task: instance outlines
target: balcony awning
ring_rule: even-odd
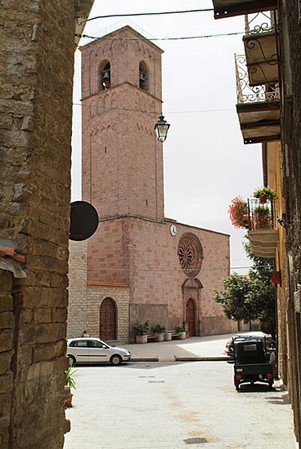
[[[236,108],[244,141],[245,144],[252,143],[258,143],[270,141],[275,141],[280,139],[280,106],[279,102],[269,103],[265,103],[236,104]]]
[[[272,229],[260,229],[252,231],[248,231],[248,237],[250,241],[251,249],[254,255],[258,257],[270,258],[274,258],[276,255],[276,250],[279,238],[278,230]]]
[[[252,14],[257,12],[264,11],[273,10],[277,8],[277,0],[212,0],[214,8],[214,18],[217,19],[230,17],[240,15]]]

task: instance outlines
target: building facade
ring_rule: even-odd
[[[0,443],[1,449],[59,449],[64,447],[64,433],[70,429],[70,423],[65,419],[64,402],[65,371],[68,365],[66,357],[66,341],[68,294],[67,286],[70,202],[71,135],[72,129],[72,93],[74,62],[74,52],[78,40],[73,34],[82,30],[77,21],[88,17],[93,0],[75,1],[11,0],[1,3],[0,94],[1,105],[0,120],[0,161],[2,172],[0,184]]]
[[[278,352],[279,372],[288,390],[293,409],[296,438],[301,448],[301,262],[301,235],[300,231],[301,211],[301,195],[300,182],[301,162],[300,153],[301,131],[300,127],[301,113],[301,81],[300,77],[301,61],[301,4],[299,0],[213,0],[215,19],[246,14],[246,32],[243,38],[245,49],[243,71],[236,67],[238,92],[237,112],[245,144],[263,142],[263,155],[264,183],[273,187],[277,194],[277,201],[273,206],[269,229],[264,232],[259,229],[252,230],[248,233],[257,254],[275,258],[277,277]]]
[[[96,233],[87,241],[86,264],[86,313],[82,328],[86,327],[89,333],[109,340],[134,341],[134,323],[148,321],[150,326],[161,323],[168,329],[173,329],[184,322],[188,335],[206,335],[231,332],[234,324],[225,318],[221,309],[213,299],[213,291],[221,287],[221,277],[229,275],[229,235],[189,226],[164,217],[163,145],[156,137],[153,129],[162,109],[161,60],[162,50],[130,27],[126,26],[81,48],[82,58],[83,147],[82,152],[82,180],[83,200],[92,203],[98,212],[100,220]],[[78,333],[79,329],[74,327],[71,313],[75,299],[73,285],[70,281],[70,309],[69,334]]]

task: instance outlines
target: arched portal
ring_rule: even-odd
[[[191,298],[189,298],[186,304],[186,320],[188,328],[189,336],[195,336],[196,334],[196,308],[194,300]]]
[[[117,311],[115,302],[112,298],[106,297],[102,302],[100,308],[99,331],[99,335],[101,339],[106,340],[117,340]]]
[[[190,336],[196,336],[201,335],[202,321],[201,298],[201,291],[203,287],[202,283],[196,278],[187,278],[182,286],[183,302],[183,312],[184,320],[186,324],[186,329]]]

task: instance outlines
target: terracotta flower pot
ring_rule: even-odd
[[[186,339],[186,332],[181,332],[177,333],[177,334],[180,340],[182,340]]]
[[[164,333],[164,340],[167,341],[171,341],[172,339],[172,334],[171,332],[168,332]]]
[[[164,341],[164,333],[159,333],[161,334],[157,334],[155,340],[156,342],[160,342]]]
[[[145,334],[141,335],[136,335],[136,343],[139,344],[146,344],[147,342],[147,335]]]
[[[72,401],[73,394],[71,393],[71,389],[69,387],[65,386],[66,399],[65,399],[64,403],[64,407],[71,407],[73,406]]]
[[[267,197],[266,192],[265,194],[264,192],[260,194],[259,199],[260,204],[265,204],[267,201]]]

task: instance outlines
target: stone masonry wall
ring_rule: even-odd
[[[67,334],[67,338],[81,337],[84,329],[89,330],[87,320],[87,241],[79,242],[75,241],[75,242],[70,241],[69,250],[69,294],[68,315]]]
[[[128,338],[129,328],[128,324],[129,318],[129,287],[125,286],[113,287],[102,285],[87,285],[87,241],[82,242],[70,242],[69,248],[70,252],[69,263],[69,294],[68,319],[67,338],[80,337],[85,329],[90,336],[103,338],[100,334],[100,327],[99,323],[101,302],[106,298],[111,298],[116,302],[117,316],[117,339],[119,343],[124,343],[128,342]]]
[[[11,394],[12,386],[12,372],[10,368],[12,362],[14,343],[14,325],[13,300],[11,295],[12,279],[9,273],[0,270],[0,283],[1,287],[0,294],[0,447],[4,448],[8,447],[9,433],[10,411],[12,406],[12,398]]]
[[[284,172],[283,185],[285,201],[285,207],[287,226],[285,230],[286,242],[286,248],[288,256],[288,265],[289,281],[288,290],[289,294],[288,307],[286,312],[288,333],[288,386],[294,414],[295,431],[299,447],[301,447],[301,323],[300,303],[295,303],[295,295],[298,295],[301,276],[301,262],[300,258],[301,238],[301,192],[300,188],[301,168],[301,158],[300,154],[301,138],[300,124],[301,120],[301,38],[300,2],[293,0],[286,0],[280,9],[281,25],[281,30],[283,34],[282,51],[284,63],[281,68],[283,84],[283,107],[282,136],[283,166]]]
[[[106,298],[111,298],[115,301],[117,310],[117,341],[122,344],[128,343],[129,339],[129,288],[123,287],[123,288],[104,286],[88,286],[87,293],[87,329],[90,335],[91,336],[103,338],[100,334],[99,322],[100,312],[100,308],[102,301]]]
[[[0,60],[1,67],[0,74],[0,163],[1,169],[0,192],[0,238],[12,241],[17,251],[26,257],[26,278],[18,280],[5,270],[0,272],[0,449],[58,449],[63,447],[64,433],[68,428],[63,407],[64,393],[64,371],[67,367],[66,352],[67,287],[70,186],[71,135],[75,13],[73,0],[23,0],[2,0],[0,6],[0,37],[1,41]]]

